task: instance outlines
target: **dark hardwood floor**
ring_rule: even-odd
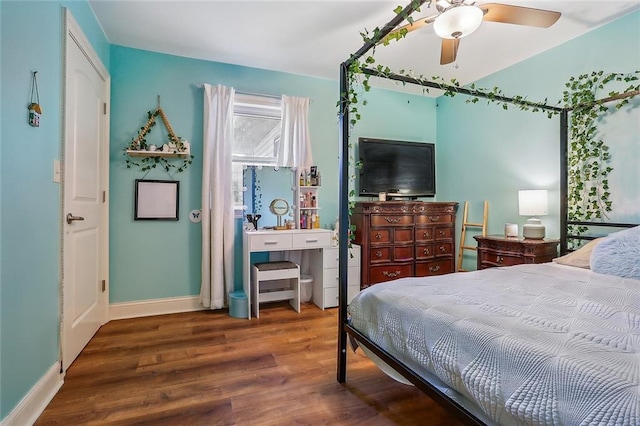
[[[415,388],[395,382],[379,370],[360,352],[348,354],[347,380],[344,385],[336,382],[336,365],[337,309],[321,311],[312,304],[304,304],[299,315],[284,302],[261,306],[260,319],[245,320],[229,317],[226,311],[205,311],[112,321],[102,327],[67,371],[63,386],[37,421],[36,425],[128,425],[139,424],[162,425],[365,425],[459,425],[456,419]]]

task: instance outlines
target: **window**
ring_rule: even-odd
[[[236,215],[242,215],[245,203],[243,199],[243,167],[248,166],[276,166],[281,130],[281,99],[263,96],[236,93],[234,103],[234,113],[233,122],[234,130],[233,153],[233,180],[234,204]]]

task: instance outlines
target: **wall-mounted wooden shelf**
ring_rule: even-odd
[[[152,157],[175,158],[184,158],[190,155],[188,151],[180,152],[167,152],[159,151],[137,150],[126,150],[127,154],[132,157]]]

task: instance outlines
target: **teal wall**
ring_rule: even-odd
[[[323,179],[320,196],[322,224],[334,223],[338,209],[338,131],[336,102],[338,98],[338,83],[333,81],[192,59],[115,46],[111,50],[112,101],[111,116],[110,216],[110,299],[112,303],[200,294],[201,225],[189,222],[187,215],[192,209],[200,209],[202,161],[203,83],[229,85],[242,92],[309,97],[310,101],[309,123],[314,161],[321,172]],[[184,172],[170,176],[162,170],[153,170],[146,175],[137,168],[127,169],[122,150],[147,120],[147,111],[155,109],[158,94],[161,98],[161,105],[176,133],[191,142],[195,162]],[[415,140],[435,141],[435,100],[413,95],[402,95],[389,91],[379,90],[371,93],[371,106],[364,107],[363,128],[367,128],[367,136],[404,137]],[[180,220],[176,222],[133,221],[134,181],[143,177],[150,179],[180,179]],[[269,202],[276,197],[291,199],[290,185],[269,185],[269,173],[263,169],[263,213],[267,212]],[[162,144],[166,139],[166,130],[160,122],[151,132],[147,139],[149,143]],[[241,287],[241,237],[237,231],[236,285]],[[266,214],[261,224],[275,224],[275,220]],[[287,182],[286,172],[272,173]],[[407,104],[414,106],[409,112],[404,108]],[[397,123],[389,127],[388,118]],[[398,124],[403,130],[394,130]]]
[[[463,201],[470,200],[470,221],[481,221],[483,200],[489,200],[489,234],[503,234],[505,223],[518,223],[520,234],[526,218],[518,215],[517,191],[521,189],[549,189],[549,215],[542,218],[549,237],[558,237],[560,221],[559,171],[560,157],[559,141],[560,121],[558,116],[548,119],[544,113],[524,112],[512,107],[505,111],[499,106],[481,101],[476,104],[465,104],[466,96],[459,95],[452,98],[438,97],[437,136],[439,157],[437,174],[438,198],[460,202],[456,236],[460,234]],[[640,12],[636,12],[589,33],[476,82],[477,87],[499,87],[508,95],[522,95],[531,100],[543,100],[547,97],[552,105],[561,100],[565,84],[570,77],[601,70],[605,72],[631,72],[640,69]],[[640,131],[637,119],[627,119],[624,123],[635,136],[636,144]],[[465,264],[467,269],[473,267],[474,255]]]
[[[60,185],[52,183],[53,159],[60,159],[63,50],[63,6],[68,7],[105,65],[109,65],[109,45],[87,3],[74,1],[4,1],[0,2],[1,58],[1,165],[0,172],[1,228],[0,361],[0,418],[4,418],[18,403],[59,357],[59,293]],[[40,102],[43,112],[40,128],[30,127],[27,122],[27,106],[29,100],[32,71],[37,71]]]

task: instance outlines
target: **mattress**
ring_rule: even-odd
[[[408,278],[375,285],[361,292],[348,307],[351,325],[389,353],[489,424],[578,425],[640,425],[640,280],[597,274],[588,270],[550,263],[537,265],[524,265],[424,278]]]

